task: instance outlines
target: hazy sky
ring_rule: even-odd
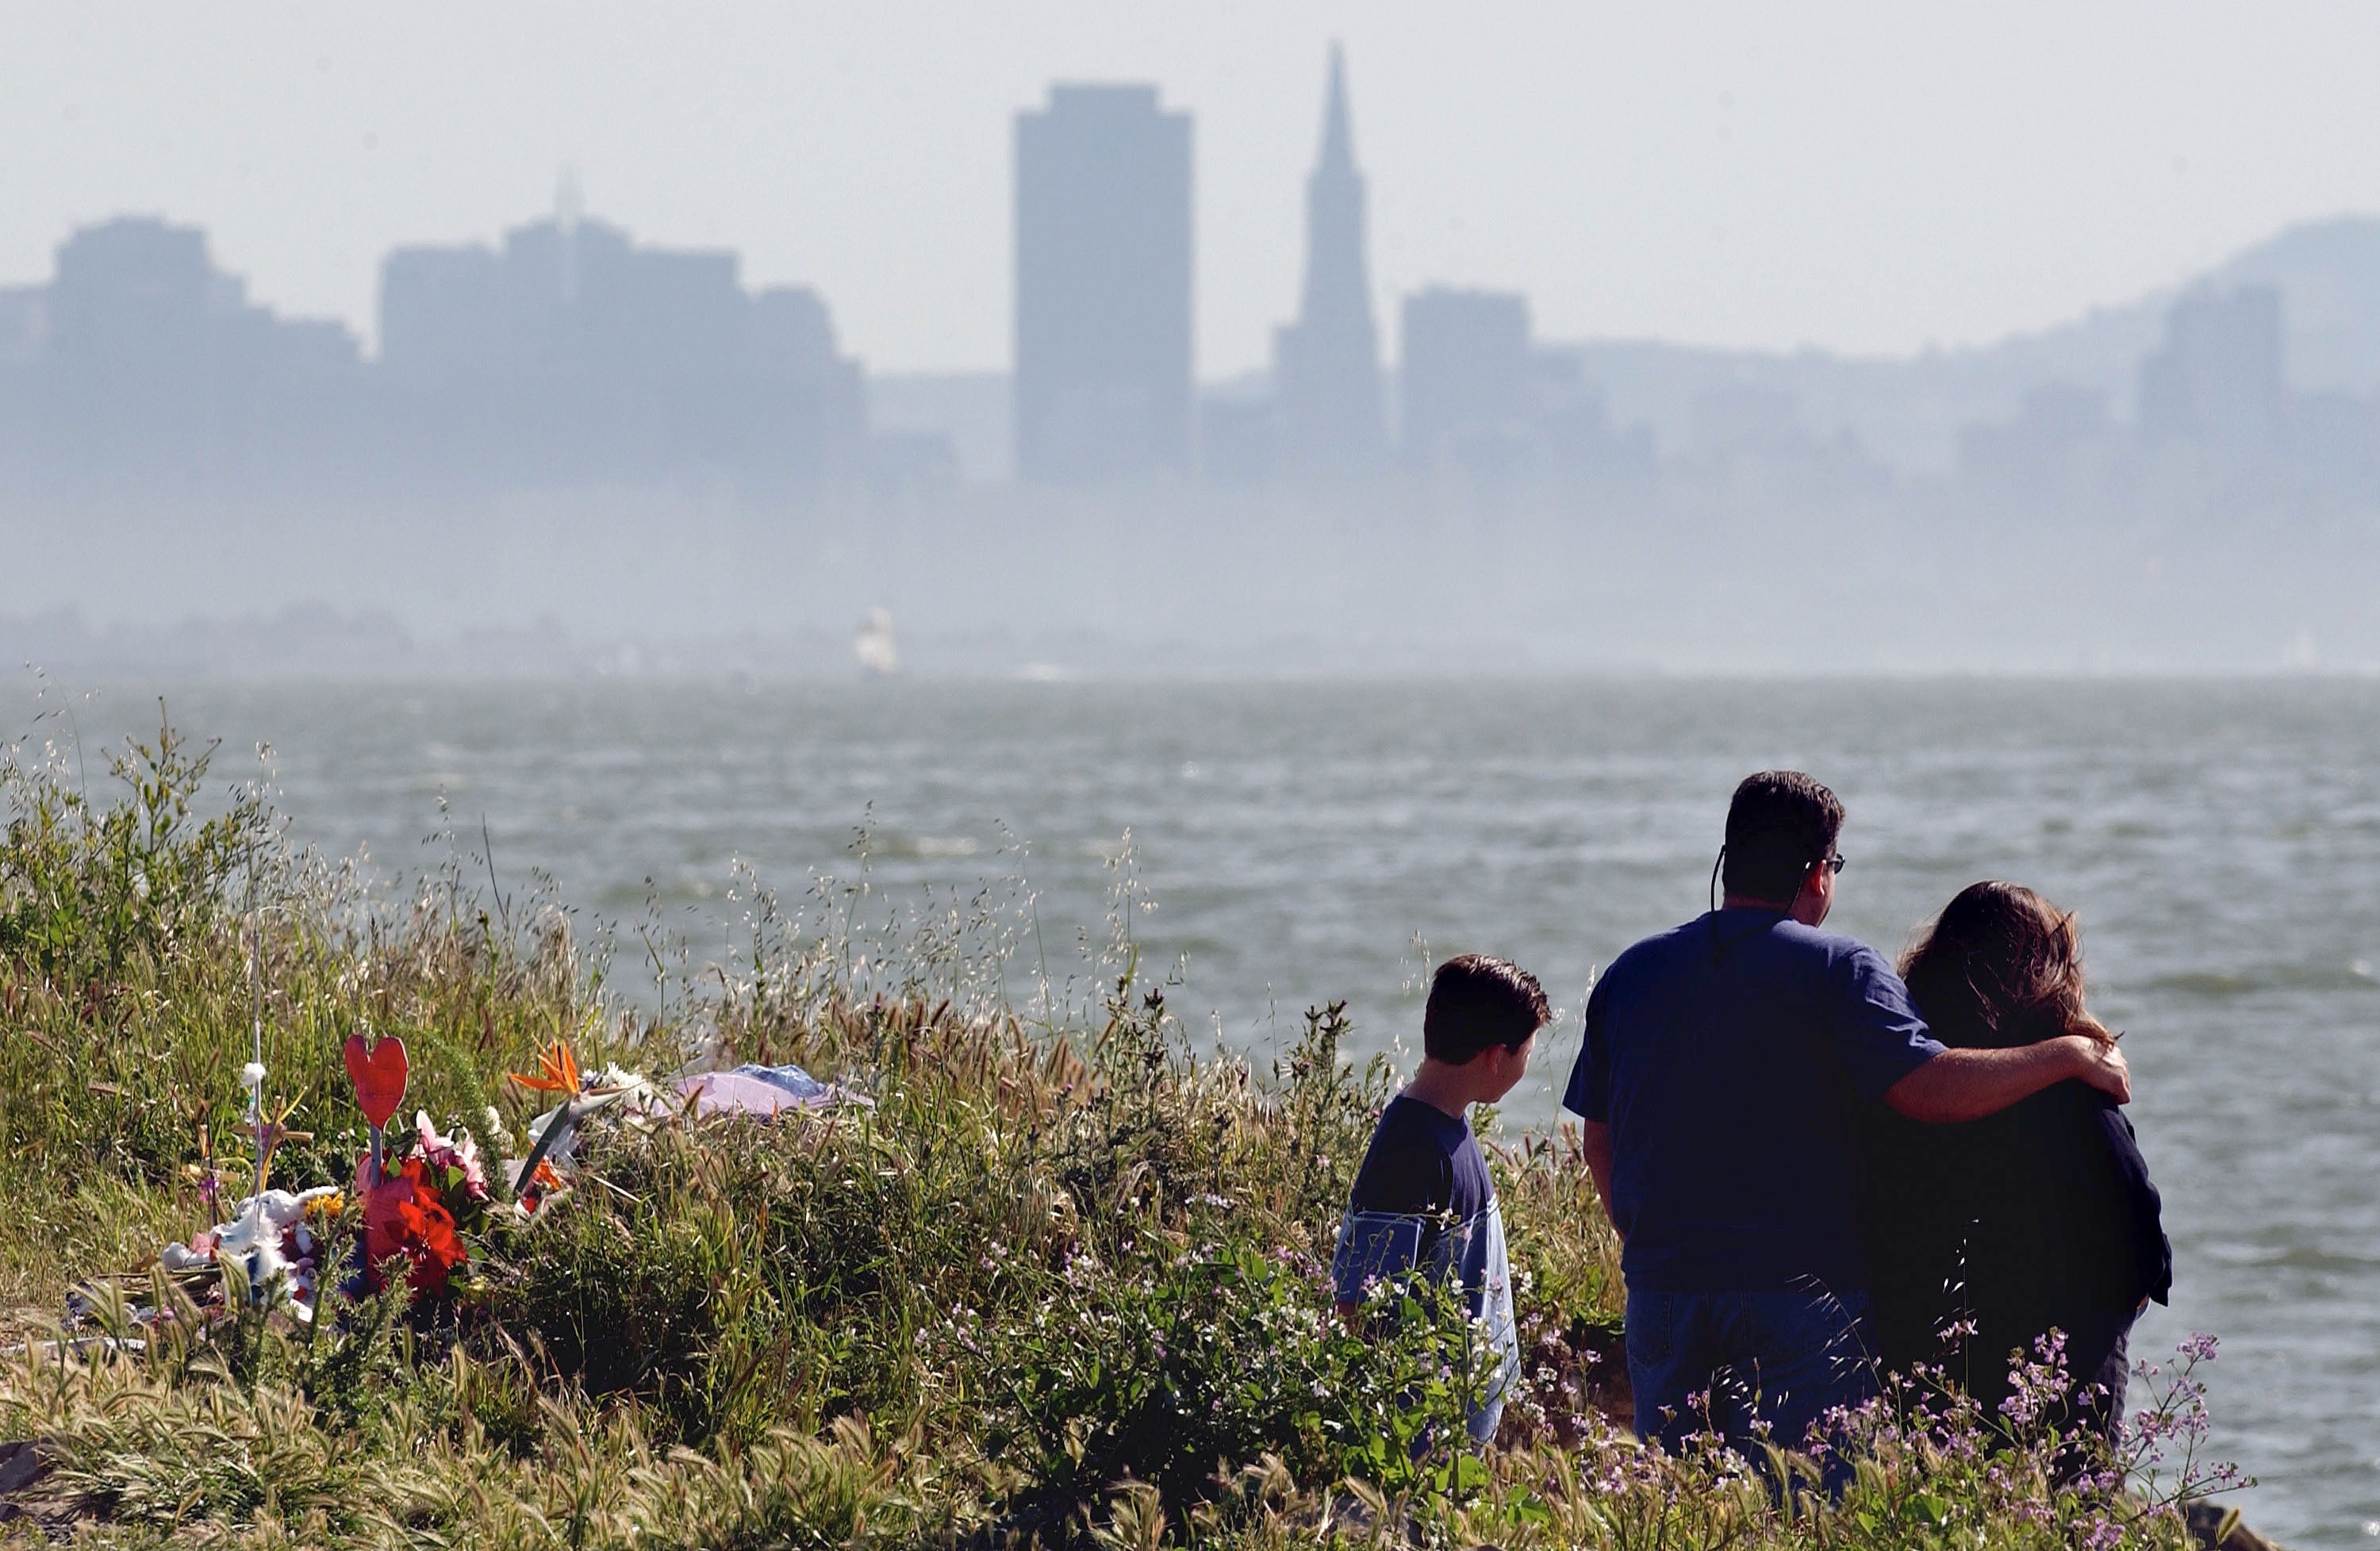
[[[800,5],[414,0],[379,6],[0,0],[0,284],[41,280],[69,227],[121,212],[160,212],[211,227],[219,261],[282,310],[344,316],[370,333],[379,258],[392,243],[484,238],[551,208],[559,168],[577,168],[590,210],[650,241],[740,248],[748,283],[810,282],[824,291],[846,345],[877,370],[999,368],[1009,355],[1011,116],[1057,79],[1151,79],[1196,115],[1199,370],[1211,378],[1261,364],[1299,284],[1303,176],[1314,152],[1328,41],[1347,43],[1359,161],[1371,179],[1376,296],[1392,333],[1395,297],[1431,281],[1524,289],[1544,333],[1883,352],[1994,338],[2172,282],[2293,220],[2380,206],[2380,6],[2340,3],[1937,3],[1328,4],[1313,0]]]

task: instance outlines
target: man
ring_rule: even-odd
[[[1766,771],[1744,779],[1732,797],[1720,859],[1725,898],[1709,915],[1630,947],[1595,987],[1564,1106],[1582,1117],[1585,1158],[1623,1245],[1627,1351],[1639,1435],[1672,1445],[1706,1426],[1742,1447],[1762,1434],[1795,1446],[1828,1409],[1874,1394],[1864,1266],[1855,1218],[1857,1106],[1877,1099],[1907,1117],[1935,1123],[1979,1119],[2072,1077],[2129,1101],[2128,1067],[2114,1047],[2071,1035],[2020,1048],[1946,1048],[1929,1036],[1896,975],[1873,949],[1820,928],[1833,903],[1843,808],[1831,791],[1800,771]]]

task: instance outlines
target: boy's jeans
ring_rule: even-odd
[[[1679,1292],[1631,1290],[1627,1301],[1625,1335],[1637,1433],[1673,1449],[1706,1427],[1754,1461],[1761,1458],[1755,1422],[1766,1423],[1770,1440],[1786,1448],[1802,1446],[1814,1423],[1835,1406],[1855,1406],[1878,1392],[1865,1292],[1838,1294],[1813,1278],[1786,1290]]]

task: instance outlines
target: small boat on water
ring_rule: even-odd
[[[880,606],[871,609],[855,635],[853,645],[855,657],[864,671],[879,676],[889,676],[899,673],[899,660],[892,617],[889,609]]]

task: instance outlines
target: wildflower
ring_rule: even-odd
[[[225,1180],[222,1170],[212,1166],[194,1163],[184,1166],[184,1174],[194,1182],[200,1202],[211,1210],[218,1206]]]
[[[2076,1544],[2085,1551],[2111,1551],[2123,1540],[2123,1528],[2118,1521],[2103,1517],[2095,1517],[2087,1521],[2078,1521],[2074,1527],[2082,1533]]]

